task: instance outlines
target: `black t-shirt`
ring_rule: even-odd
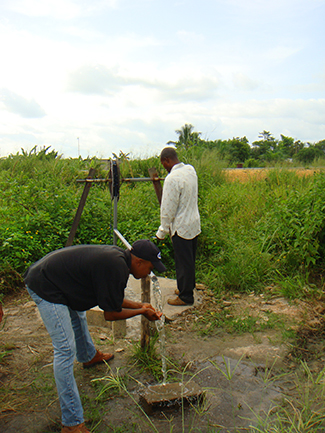
[[[25,284],[39,296],[49,302],[67,305],[73,310],[84,311],[98,305],[103,311],[121,311],[124,297],[124,292],[130,272],[131,256],[129,251],[115,246],[103,245],[82,245],[63,248],[50,253],[29,267],[24,275]]]

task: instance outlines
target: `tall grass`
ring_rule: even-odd
[[[273,282],[288,287],[288,279],[298,278],[303,287],[324,259],[325,215],[325,177],[320,169],[314,175],[304,177],[291,170],[279,168],[269,170],[266,178],[259,180],[252,177],[245,182],[231,181],[225,174],[225,163],[219,160],[216,151],[197,148],[179,152],[179,159],[196,167],[199,181],[199,207],[201,216],[202,232],[199,238],[197,264],[198,279],[206,283],[217,292],[224,290],[243,291],[262,291],[264,286]],[[75,181],[85,178],[90,167],[96,167],[98,178],[105,178],[108,174],[96,158],[84,160],[61,159],[57,154],[36,153],[30,154],[17,154],[0,160],[0,184],[2,192],[0,199],[0,274],[8,268],[22,274],[27,266],[47,253],[65,246],[84,185]],[[154,238],[159,222],[159,205],[151,182],[122,183],[118,205],[118,228],[130,243],[140,238],[150,238],[159,245],[168,268],[167,276],[174,277],[173,247],[169,238],[159,243]],[[112,205],[108,183],[92,185],[74,243],[112,243]],[[123,155],[120,166],[122,178],[131,177],[148,177],[148,168],[156,166],[160,177],[166,176],[158,157],[141,160],[130,160]]]

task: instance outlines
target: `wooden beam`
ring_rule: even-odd
[[[68,239],[65,246],[67,247],[72,245],[73,243],[74,237],[77,230],[83,209],[85,205],[88,194],[91,187],[92,183],[88,183],[86,182],[79,204],[73,223],[71,229]],[[88,179],[92,179],[95,174],[96,170],[94,168],[90,168],[87,178]]]
[[[162,187],[157,171],[155,167],[151,168],[148,169],[148,170],[150,177],[153,181],[153,184],[156,194],[159,204],[160,205],[161,205],[162,195]]]

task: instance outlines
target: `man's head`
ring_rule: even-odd
[[[168,173],[169,173],[174,165],[179,163],[178,157],[175,149],[171,147],[167,147],[162,150],[160,157],[160,160],[162,164]]]
[[[161,260],[161,254],[159,249],[153,243],[148,240],[139,240],[134,242],[131,249],[131,272],[135,278],[143,278],[147,276],[155,268],[159,272],[165,272],[166,268],[163,264]]]

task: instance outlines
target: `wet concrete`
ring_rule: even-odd
[[[199,290],[194,290],[194,297],[195,301],[193,306],[172,306],[167,303],[168,299],[176,297],[175,292],[177,288],[177,284],[176,280],[166,278],[162,277],[158,277],[158,280],[162,296],[162,300],[163,312],[167,322],[174,320],[185,311],[194,308],[202,302],[202,296]],[[141,298],[141,280],[137,280],[131,274],[125,292],[125,297],[130,300],[139,301]],[[126,337],[131,339],[138,338],[141,324],[141,317],[138,316],[127,320]],[[152,292],[152,283],[151,285],[151,303],[155,308],[154,298]]]
[[[167,322],[174,320],[185,311],[194,308],[202,302],[202,290],[194,290],[194,297],[195,303],[191,306],[172,306],[167,303],[168,299],[176,297],[175,292],[177,288],[177,284],[176,280],[161,277],[157,277],[162,295],[162,300],[163,312]],[[141,301],[141,280],[137,280],[131,275],[130,275],[125,292],[125,298],[134,301]],[[89,325],[106,327],[111,328],[112,326],[111,322],[106,322],[103,316],[103,312],[99,307],[95,307],[87,312],[87,319]],[[127,320],[125,333],[122,337],[126,336],[129,339],[138,339],[140,335],[141,319],[140,315]],[[156,307],[152,291],[152,283],[151,285],[151,302],[154,307]]]

